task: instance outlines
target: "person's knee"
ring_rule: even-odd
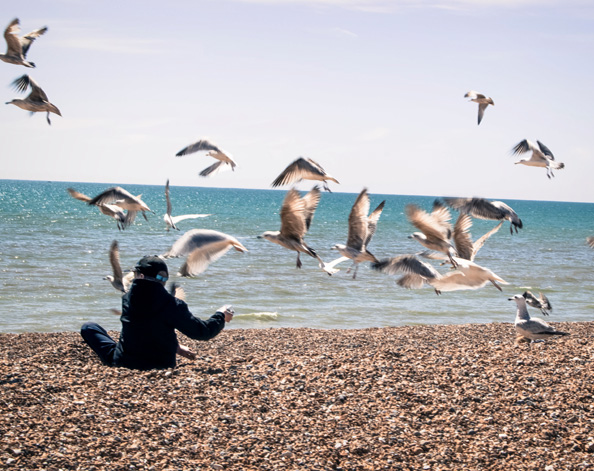
[[[92,333],[97,332],[99,325],[93,322],[87,322],[83,324],[81,328],[80,333],[83,338],[83,339],[87,340]]]

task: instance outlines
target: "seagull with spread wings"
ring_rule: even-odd
[[[154,213],[141,198],[142,195],[135,196],[123,188],[118,186],[114,187],[111,187],[92,198],[88,202],[89,205],[105,204],[112,204],[120,207],[135,215],[137,212],[141,212],[145,220],[149,220],[146,216],[145,212],[150,212]]]
[[[309,158],[300,157],[287,166],[283,171],[273,182],[271,186],[274,187],[286,185],[303,180],[321,181],[325,190],[331,192],[326,181],[332,181],[338,184],[338,180],[327,174],[325,170],[316,162]]]
[[[473,90],[471,90],[464,95],[464,97],[470,98],[470,101],[478,103],[479,107],[478,108],[478,124],[480,124],[483,118],[484,112],[488,105],[494,106],[494,102],[493,102],[492,98],[488,97]]]
[[[299,192],[293,188],[287,192],[280,210],[281,226],[280,231],[267,231],[258,236],[258,238],[263,238],[279,245],[287,249],[292,250],[297,252],[296,268],[302,268],[302,263],[300,257],[300,253],[304,253],[318,260],[320,268],[330,275],[338,271],[337,269],[329,268],[314,250],[305,243],[304,238],[311,224],[313,217],[321,196],[320,189],[316,186],[302,198]]]
[[[385,200],[381,202],[378,206],[372,213],[368,215],[370,208],[370,201],[367,189],[365,188],[360,193],[356,199],[349,215],[348,224],[349,224],[347,240],[346,244],[336,244],[331,248],[339,251],[341,257],[329,263],[328,266],[333,267],[342,262],[351,259],[355,267],[352,279],[356,278],[359,263],[367,261],[372,262],[378,262],[377,258],[368,250],[368,246],[376,230],[378,221],[385,204]]]
[[[31,114],[38,112],[47,112],[46,120],[51,125],[50,117],[50,112],[62,116],[60,110],[53,104],[49,100],[46,94],[32,78],[25,74],[13,81],[13,87],[20,92],[24,92],[31,86],[31,91],[25,99],[15,98],[5,104],[13,104],[20,108],[31,112]]]
[[[202,139],[179,151],[176,155],[178,157],[198,152],[206,152],[206,155],[217,160],[218,161],[201,171],[199,175],[205,177],[209,176],[229,167],[234,171],[236,164],[231,154],[223,150],[207,139]]]
[[[171,216],[172,210],[172,206],[170,197],[169,178],[166,183],[165,189],[166,203],[166,213],[163,218],[167,226],[167,232],[171,228],[179,231],[180,229],[175,224],[179,222],[188,219],[202,218],[205,217],[210,216],[210,214],[190,214],[175,216]]]
[[[530,157],[522,158],[518,161],[514,163],[528,166],[541,167],[546,168],[548,179],[554,177],[553,169],[554,170],[564,169],[565,165],[564,163],[556,161],[553,154],[548,147],[538,140],[536,144],[526,139],[523,139],[512,149],[513,155],[517,155],[529,152],[532,152]]]
[[[218,231],[203,229],[192,229],[182,235],[163,256],[164,259],[182,257],[186,256],[186,259],[179,271],[179,276],[190,277],[195,276],[205,271],[209,265],[223,256],[229,249],[233,248],[240,252],[248,252],[248,249],[233,236]]]
[[[125,211],[115,204],[97,203],[95,205],[101,213],[116,220],[116,223],[119,230],[123,230],[133,222],[136,215],[136,211]],[[72,197],[80,201],[88,203],[92,198],[71,188],[66,189]]]
[[[480,219],[493,220],[510,220],[510,233],[513,234],[513,228],[517,234],[519,228],[523,228],[523,223],[515,211],[508,205],[500,201],[490,201],[483,198],[473,198],[444,198],[444,201],[452,208],[462,213],[466,213],[473,217]]]
[[[109,254],[109,258],[112,269],[112,275],[107,275],[102,279],[109,281],[116,290],[126,293],[129,289],[134,277],[134,272],[130,271],[124,276],[120,265],[119,246],[117,240],[114,240],[110,247]]]
[[[35,67],[34,63],[26,60],[27,53],[31,45],[37,38],[45,33],[49,29],[45,27],[33,31],[21,37],[17,36],[20,30],[19,23],[19,18],[14,18],[4,31],[4,37],[7,44],[7,52],[4,54],[0,54],[0,60],[11,64],[20,65],[31,68]]]
[[[534,294],[529,291],[525,291],[522,295],[525,299],[527,304],[538,309],[540,309],[543,315],[549,315],[549,311],[552,311],[552,306],[546,295],[539,291],[539,297],[537,298]]]

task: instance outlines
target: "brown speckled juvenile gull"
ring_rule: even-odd
[[[517,305],[517,309],[515,323],[515,328],[518,334],[523,337],[531,340],[551,338],[555,336],[563,336],[569,333],[557,331],[543,320],[538,318],[531,318],[528,312],[526,304],[526,300],[523,295],[515,295],[508,300],[515,301]]]
[[[281,226],[280,231],[267,231],[258,236],[275,243],[283,247],[297,252],[296,268],[301,268],[300,253],[305,253],[318,260],[320,268],[330,275],[339,270],[328,267],[314,250],[305,243],[304,238],[309,228],[321,196],[319,188],[316,186],[302,198],[297,190],[293,188],[287,192],[280,210]]]
[[[483,118],[484,112],[488,105],[494,106],[494,102],[493,102],[492,98],[488,97],[473,90],[471,90],[464,95],[464,97],[470,98],[470,101],[478,103],[479,107],[478,108],[478,124],[480,124]]]
[[[335,178],[327,174],[325,170],[316,162],[309,158],[300,157],[287,166],[273,182],[271,186],[274,187],[286,185],[306,179],[306,180],[319,181],[323,182],[323,186],[326,191],[330,191],[327,181],[332,181],[336,183],[340,183]]]
[[[206,152],[207,156],[217,159],[217,162],[201,171],[199,175],[205,177],[216,173],[225,168],[231,168],[233,171],[237,165],[231,154],[221,149],[217,145],[206,139],[202,139],[179,151],[176,155],[178,157],[198,152]]]
[[[46,32],[49,28],[45,27],[33,31],[21,37],[17,36],[20,30],[19,25],[19,18],[14,18],[4,31],[4,37],[7,44],[7,50],[5,54],[0,54],[0,60],[11,64],[20,65],[31,68],[35,67],[34,63],[26,60],[27,53],[33,41]]]
[[[367,189],[365,188],[360,193],[356,199],[349,215],[348,224],[349,224],[347,240],[346,244],[336,244],[331,248],[338,251],[343,256],[331,262],[327,265],[333,267],[345,260],[351,259],[355,267],[352,279],[356,278],[359,263],[367,261],[372,262],[378,262],[377,258],[368,250],[368,246],[376,230],[378,221],[385,204],[385,200],[381,202],[378,206],[372,213],[368,215],[370,207],[370,201]]]
[[[235,237],[218,231],[203,229],[192,229],[183,234],[162,257],[167,258],[174,258],[188,256],[179,271],[179,276],[191,277],[199,274],[205,271],[211,263],[217,260],[221,257],[232,247],[239,252],[246,252],[249,250],[241,244]]]
[[[175,224],[179,222],[188,219],[202,218],[205,217],[210,216],[210,214],[190,214],[175,216],[171,216],[172,210],[172,206],[170,197],[169,182],[169,178],[166,183],[165,189],[166,203],[166,213],[163,218],[167,226],[167,232],[171,228],[179,231],[180,229]]]
[[[13,81],[13,86],[20,92],[24,92],[31,86],[31,91],[25,99],[15,98],[5,104],[13,104],[20,108],[31,112],[32,114],[36,112],[48,112],[46,117],[48,124],[52,125],[49,116],[51,112],[61,116],[60,110],[53,104],[49,100],[46,94],[32,78],[26,74]]]

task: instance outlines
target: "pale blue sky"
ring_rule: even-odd
[[[36,70],[0,63],[0,86],[5,102],[19,95],[9,84],[21,74],[29,72],[63,113],[48,126],[43,113],[32,116],[12,105],[0,107],[2,178],[20,179],[162,184],[218,187],[267,188],[284,167],[300,155],[313,158],[342,183],[334,190],[358,193],[365,185],[371,193],[473,196],[594,202],[592,136],[594,128],[594,4],[589,1],[515,1],[245,0],[157,1],[31,0],[3,8],[2,30],[15,16],[20,19],[23,34],[46,24],[50,30],[33,44],[27,57],[38,65]],[[542,140],[566,166],[549,182],[544,169],[515,166],[511,148],[522,139]],[[233,155],[239,165],[235,172],[224,172],[205,179],[197,174],[213,160],[199,155],[174,158],[179,149],[206,136]],[[496,105],[487,109],[481,126],[476,126],[477,105],[462,97],[471,88],[492,97]]]

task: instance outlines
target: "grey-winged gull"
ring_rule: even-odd
[[[490,201],[483,198],[473,197],[475,198],[456,198],[448,197],[443,199],[449,206],[461,213],[465,213],[471,216],[479,219],[494,220],[510,220],[510,233],[513,234],[513,229],[518,233],[518,228],[522,228],[523,224],[516,212],[508,205],[500,201]]]
[[[471,90],[464,95],[464,97],[470,98],[470,101],[478,103],[478,124],[480,124],[483,118],[484,112],[488,105],[494,106],[494,102],[493,102],[492,98],[488,97],[473,90]]]
[[[148,220],[145,213],[146,211],[154,213],[141,198],[142,195],[135,196],[123,188],[118,186],[115,187],[111,187],[92,198],[88,203],[89,205],[104,204],[112,204],[120,207],[128,211],[141,212],[146,221]]]
[[[543,315],[549,315],[549,311],[552,311],[553,309],[551,304],[547,297],[540,291],[538,299],[533,293],[529,291],[525,291],[522,295],[525,299],[527,304],[535,308],[540,309]]]
[[[231,154],[223,150],[207,139],[201,139],[179,151],[176,155],[178,157],[198,152],[206,152],[206,155],[217,160],[217,162],[201,171],[199,175],[205,177],[216,173],[225,168],[231,168],[233,171],[237,165]]]
[[[538,318],[532,318],[528,312],[526,300],[523,295],[518,294],[508,299],[511,301],[515,301],[517,305],[517,309],[515,323],[515,328],[519,336],[532,340],[541,339],[547,339],[552,337],[569,335],[569,333],[557,331],[543,320]]]
[[[136,211],[125,211],[117,205],[104,203],[97,203],[95,205],[101,213],[116,220],[116,223],[119,230],[123,230],[133,222],[136,215]],[[72,197],[78,200],[88,203],[92,198],[71,188],[66,189]]]
[[[188,219],[202,218],[205,217],[210,216],[210,214],[190,214],[175,216],[171,216],[172,210],[172,206],[170,197],[169,178],[166,182],[165,190],[166,204],[166,212],[163,218],[167,226],[167,232],[171,228],[179,231],[180,230],[175,224],[179,222]]]
[[[330,275],[339,270],[337,270],[327,266],[315,251],[305,243],[304,238],[311,224],[313,217],[321,196],[320,189],[316,186],[302,198],[299,192],[294,188],[290,189],[287,193],[283,201],[280,212],[281,223],[281,227],[280,231],[267,231],[258,236],[275,243],[287,249],[292,250],[297,252],[296,268],[301,268],[302,264],[300,257],[300,253],[304,253],[318,260],[320,268]]]
[[[62,117],[60,110],[53,104],[49,100],[46,94],[32,78],[26,74],[13,81],[14,88],[21,92],[25,92],[30,86],[31,90],[28,96],[23,99],[15,98],[5,104],[13,104],[20,108],[31,112],[31,114],[38,112],[47,112],[46,120],[51,126],[51,121],[49,116],[51,112],[56,114]]]
[[[21,37],[17,36],[20,31],[19,22],[19,18],[14,18],[4,31],[4,37],[7,44],[7,50],[5,54],[0,54],[0,60],[10,64],[21,65],[31,68],[35,67],[34,63],[26,60],[27,53],[33,41],[45,33],[48,29],[46,26],[33,31]]]
[[[241,244],[235,237],[218,231],[203,229],[192,229],[183,234],[172,246],[166,253],[162,255],[165,259],[169,258],[186,257],[186,259],[179,271],[180,276],[190,277],[195,276],[205,271],[211,263],[222,257],[231,247],[240,252],[246,252],[249,250]]]
[[[309,158],[299,157],[285,168],[277,178],[273,182],[271,186],[274,187],[286,185],[303,180],[321,181],[325,190],[330,192],[327,181],[332,181],[338,184],[338,180],[327,174],[325,170],[316,162]]]
[[[348,222],[348,234],[346,244],[336,244],[331,248],[338,251],[342,257],[333,261],[328,263],[328,266],[333,267],[345,260],[351,259],[355,267],[353,276],[355,280],[359,263],[367,261],[372,262],[378,262],[377,258],[368,250],[368,246],[376,230],[378,221],[385,204],[385,200],[381,202],[373,212],[368,215],[370,208],[370,201],[367,189],[365,187],[357,197],[349,215]]]
[[[446,254],[453,265],[455,266],[455,262],[453,257],[457,255],[455,250],[450,241],[452,232],[450,223],[451,215],[447,208],[442,204],[436,200],[433,205],[432,213],[428,213],[414,204],[408,204],[405,208],[405,212],[408,219],[420,232],[415,232],[408,237],[416,240],[428,249],[437,251]]]
[[[471,261],[453,257],[457,268],[442,275],[434,267],[412,255],[403,255],[382,260],[371,265],[373,269],[389,275],[404,275],[396,281],[399,286],[410,289],[422,288],[426,284],[432,286],[438,296],[442,292],[462,290],[472,290],[481,288],[490,282],[500,291],[502,290],[498,283],[509,284],[490,270]]]
[[[547,176],[549,179],[554,176],[553,170],[563,169],[565,167],[564,163],[556,161],[553,154],[547,146],[537,140],[537,145],[527,139],[523,139],[512,149],[513,155],[517,155],[529,152],[532,152],[530,157],[522,158],[514,164],[520,164],[530,166],[546,168]]]

